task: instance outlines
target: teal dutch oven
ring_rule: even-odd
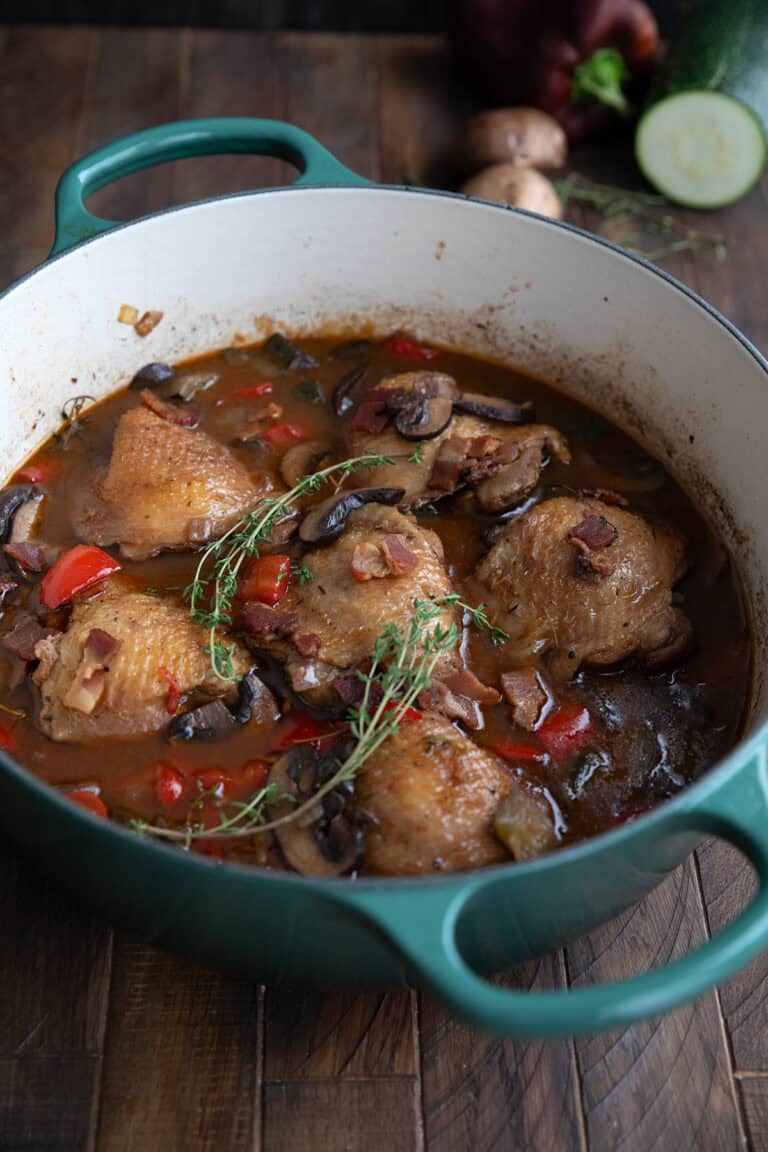
[[[225,119],[172,124],[149,129],[94,152],[64,173],[56,198],[56,244],[49,261],[0,297],[0,457],[4,479],[53,431],[71,388],[100,397],[125,383],[142,362],[191,356],[243,337],[255,340],[274,322],[294,333],[345,328],[362,323],[384,332],[402,324],[425,338],[507,361],[556,381],[647,441],[714,520],[736,557],[751,609],[758,659],[746,736],[731,754],[670,803],[616,830],[540,859],[436,878],[321,880],[218,863],[151,842],[86,814],[0,754],[0,815],[10,835],[97,911],[162,947],[258,980],[381,987],[413,982],[431,989],[458,1015],[476,1026],[505,1035],[554,1036],[619,1027],[673,1008],[730,976],[768,943],[768,811],[764,665],[768,563],[764,439],[768,421],[768,365],[753,347],[707,304],[657,268],[571,226],[490,204],[436,191],[376,186],[349,171],[303,131],[270,121]],[[624,982],[569,991],[522,992],[493,986],[488,975],[565,944],[644,896],[708,834],[736,844],[757,869],[757,895],[731,924],[691,954]],[[259,153],[287,158],[301,171],[294,185],[186,205],[123,225],[97,219],[85,208],[86,197],[110,182],[159,162],[215,153]],[[122,303],[164,311],[164,321],[143,341],[115,319]]]

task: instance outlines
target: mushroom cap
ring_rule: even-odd
[[[470,118],[460,141],[459,159],[465,171],[475,171],[487,165],[510,162],[519,167],[534,167],[547,170],[563,167],[567,154],[567,138],[564,130],[554,118],[537,108],[517,107],[486,110]]]
[[[501,163],[484,169],[465,183],[460,190],[466,195],[512,205],[554,219],[562,219],[562,204],[553,184],[543,175],[534,168],[522,168],[512,163]]]

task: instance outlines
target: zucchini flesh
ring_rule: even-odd
[[[765,133],[759,120],[745,104],[721,92],[699,90],[675,93],[656,103],[643,115],[638,126],[635,145],[638,164],[648,180],[671,201],[697,208],[715,208],[731,203],[746,193],[759,178],[766,161],[767,150]]]
[[[731,202],[746,192],[759,177],[768,153],[768,3],[764,0],[694,0],[657,84],[652,103],[639,122],[636,140],[637,160],[648,179],[669,198],[694,207],[717,207]]]

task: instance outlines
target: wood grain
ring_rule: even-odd
[[[421,995],[420,1036],[422,1057],[425,1130],[428,1152],[502,1152],[507,1149],[525,1149],[531,1152],[552,1152],[556,1149],[581,1150],[582,1125],[581,1104],[570,1042],[564,1041],[506,1041],[477,1033],[454,1020],[429,995]],[[499,983],[515,988],[537,990],[566,986],[562,955],[557,954],[530,965]]]
[[[715,995],[711,993],[660,1020],[639,1024],[625,1031],[576,1040],[589,1146],[595,1152],[627,1146],[649,1152],[655,1149],[738,1149],[745,1142]],[[570,976],[574,987],[617,980],[669,961],[702,944],[705,937],[701,905],[691,860],[665,880],[644,902],[566,949]]]
[[[766,1152],[768,1148],[768,1075],[752,1075],[738,1078],[738,1087],[744,1111],[751,1152]]]

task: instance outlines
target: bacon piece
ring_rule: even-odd
[[[197,409],[188,404],[183,407],[163,399],[147,388],[140,391],[140,398],[144,405],[161,418],[172,424],[190,429],[196,428],[200,422],[200,415]]]
[[[372,542],[364,541],[355,546],[350,563],[350,567],[353,577],[360,582],[365,582],[375,578],[384,578],[390,574],[386,560],[380,547]]]
[[[419,564],[418,556],[409,549],[405,542],[405,537],[397,533],[387,533],[384,537],[381,547],[383,558],[390,573],[395,576],[405,575],[413,571]]]
[[[245,631],[264,640],[276,640],[290,638],[298,625],[298,618],[296,614],[280,610],[255,601],[247,601],[239,608],[238,621]]]
[[[312,658],[319,654],[321,644],[320,637],[314,633],[308,632],[303,633],[299,632],[294,632],[291,638],[294,646],[301,655],[306,658]]]
[[[133,325],[135,332],[141,337],[145,337],[150,334],[163,318],[164,312],[155,310],[149,310],[144,312],[138,320]]]
[[[4,553],[12,558],[26,571],[42,572],[49,566],[44,549],[38,545],[26,541],[22,542],[5,544],[3,548]]]
[[[363,431],[374,435],[382,432],[389,421],[389,410],[385,400],[365,398],[357,408],[352,423],[352,430]]]
[[[617,529],[602,516],[591,512],[576,526],[570,529],[568,535],[569,541],[577,546],[584,544],[588,550],[600,550],[610,546],[615,542],[618,534]]]
[[[528,730],[533,731],[549,698],[534,668],[526,668],[503,673],[501,677],[502,690],[511,708],[512,718],[515,723]]]
[[[90,715],[94,711],[100,700],[106,686],[106,674],[109,669],[109,664],[120,646],[120,641],[101,628],[93,628],[89,633],[84,644],[83,655],[74,677],[62,701],[65,706]]]
[[[6,596],[17,589],[19,585],[17,581],[10,577],[4,576],[0,576],[0,604],[2,604]]]
[[[37,619],[30,615],[23,615],[18,618],[12,628],[0,638],[0,643],[8,651],[25,661],[30,661],[36,658],[35,648],[38,642],[46,637],[53,635],[60,635],[57,629],[41,625]]]
[[[34,682],[38,685],[42,684],[51,673],[58,659],[62,639],[64,634],[55,630],[49,635],[42,638],[34,645],[34,656],[39,662],[33,676]]]

